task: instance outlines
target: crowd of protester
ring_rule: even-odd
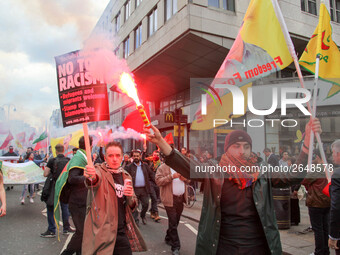
[[[277,174],[271,178],[260,176],[258,172],[229,174],[227,180],[223,175],[199,179],[190,179],[190,165],[233,165],[238,168],[243,165],[256,166],[266,165],[291,167],[295,164],[306,164],[310,139],[306,138],[299,154],[292,155],[290,151],[282,149],[277,156],[271,148],[264,148],[262,159],[261,152],[252,152],[252,140],[246,132],[239,130],[231,132],[226,138],[224,148],[225,153],[216,158],[211,150],[203,150],[198,153],[183,147],[179,152],[165,142],[156,128],[152,127],[154,132],[145,131],[150,142],[157,145],[159,149],[147,154],[145,145],[142,151],[137,148],[127,153],[118,142],[108,142],[105,146],[92,150],[92,159],[94,166],[87,163],[84,137],[79,138],[79,148],[74,148],[70,159],[65,156],[64,145],[58,144],[55,148],[57,156],[42,155],[29,147],[19,162],[33,161],[37,166],[46,163],[43,174],[47,179],[43,189],[52,187],[52,191],[43,193],[42,200],[46,203],[47,213],[47,230],[39,236],[44,237],[56,237],[58,229],[54,219],[55,193],[63,169],[67,170],[66,186],[69,191],[67,199],[59,202],[63,223],[63,234],[75,233],[62,254],[93,254],[101,252],[107,254],[131,254],[135,251],[146,251],[147,247],[140,230],[149,220],[159,223],[161,219],[157,205],[162,202],[168,218],[168,226],[164,240],[171,248],[172,254],[180,254],[181,243],[177,228],[188,196],[188,185],[201,192],[204,198],[201,219],[198,230],[196,249],[196,254],[281,254],[282,250],[272,202],[272,188],[281,187],[289,187],[291,192],[291,225],[300,224],[300,214],[299,201],[305,192],[311,226],[315,239],[315,254],[329,254],[329,247],[335,249],[339,255],[340,224],[339,219],[339,174],[340,169],[335,167],[329,197],[322,192],[328,183],[325,175],[304,172],[294,176],[284,176]],[[34,198],[40,186],[33,184],[24,185],[19,202],[24,206],[27,191],[30,203],[34,203]],[[0,171],[0,216],[6,216],[6,200],[2,174]],[[340,140],[336,140],[332,145],[332,165],[337,166],[340,162]],[[319,150],[313,150],[313,164],[323,164]],[[307,124],[306,129],[321,132],[320,122]],[[11,145],[5,156],[18,156]],[[109,199],[105,199],[107,193],[110,193]],[[72,215],[72,223],[68,220]],[[150,218],[146,217],[149,210]],[[231,231],[230,226],[237,231]],[[219,209],[215,210],[217,203]],[[97,234],[92,236],[94,230]],[[92,137],[90,143],[92,148]]]

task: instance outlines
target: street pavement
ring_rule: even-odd
[[[7,215],[0,218],[0,255],[34,255],[59,254],[70,239],[70,236],[60,234],[60,242],[55,238],[41,238],[39,234],[47,230],[47,221],[44,203],[40,201],[40,195],[36,196],[34,204],[30,204],[27,197],[25,205],[20,205],[20,197],[23,185],[14,186],[14,189],[6,192],[7,202]],[[161,217],[160,223],[153,222],[147,214],[147,225],[140,224],[140,229],[148,247],[148,251],[136,254],[146,255],[171,254],[171,247],[165,244],[164,239],[168,224],[165,210],[161,208],[159,209]],[[178,229],[182,244],[181,255],[190,255],[194,253],[198,223],[186,218],[182,218]]]
[[[59,254],[67,244],[71,236],[60,235],[60,242],[55,238],[41,238],[40,233],[44,232],[47,228],[47,222],[45,208],[45,204],[40,201],[40,197],[38,194],[34,204],[30,204],[27,198],[25,205],[21,205],[19,199],[21,194],[22,186],[14,186],[13,190],[6,192],[7,200],[7,215],[0,218],[0,255],[4,255],[33,254],[37,255],[54,254]],[[314,250],[314,237],[313,232],[303,231],[310,226],[309,218],[307,208],[304,200],[300,200],[301,222],[298,226],[293,226],[287,230],[280,230],[281,240],[283,249],[286,253],[294,255],[310,255]],[[202,194],[198,194],[196,202],[192,208],[184,208],[183,214],[178,228],[182,246],[181,251],[181,255],[190,255],[194,254],[198,224],[200,216],[203,198]],[[160,203],[159,208],[161,219],[160,223],[156,223],[148,217],[147,225],[140,225],[140,229],[148,247],[148,251],[140,254],[152,255],[161,254],[171,254],[170,247],[164,243],[164,238],[168,223],[165,211]],[[335,254],[332,249],[331,255]]]

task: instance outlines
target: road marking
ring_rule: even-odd
[[[64,251],[65,250],[72,237],[74,233],[70,234],[69,234],[68,238],[67,238],[63,247],[60,253],[61,255],[62,251]]]
[[[193,227],[189,224],[184,224],[185,226],[189,228],[189,230],[191,230],[196,236],[198,232],[194,227]]]
[[[198,231],[192,226],[190,224],[186,223],[188,221],[181,221],[181,220],[178,222],[183,224],[196,235],[197,235]],[[162,218],[168,220],[168,218],[160,215],[158,215]],[[147,214],[149,214],[148,212]]]

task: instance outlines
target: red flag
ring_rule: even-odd
[[[164,139],[167,143],[171,145],[171,144],[175,144],[174,143],[172,132],[171,132],[165,136]]]
[[[322,191],[323,193],[324,194],[329,197],[330,197],[330,193],[329,190],[331,183],[330,181],[324,188]]]
[[[18,133],[16,136],[17,140],[21,143],[25,143],[25,134],[26,136],[25,132],[20,132],[22,133]]]
[[[14,138],[11,133],[10,131],[9,133],[5,140],[1,146],[0,149],[5,149],[8,145],[10,141],[14,139]]]
[[[33,132],[29,138],[28,142],[29,141],[32,141],[35,135],[35,132]]]
[[[122,126],[126,129],[130,128],[133,129],[138,132],[141,133],[143,132],[144,123],[142,118],[139,113],[138,110],[135,110],[128,114],[122,124]],[[145,106],[145,111],[147,116],[149,119],[150,121],[150,114],[148,105]]]
[[[34,150],[37,151],[40,149],[45,148],[46,148],[48,144],[47,141],[48,143],[47,139],[45,139],[43,140],[38,142],[35,147]]]

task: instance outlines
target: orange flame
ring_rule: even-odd
[[[136,105],[141,105],[140,101],[137,94],[136,84],[133,78],[129,73],[123,72],[120,77],[120,82],[119,80],[118,86],[121,91],[126,94],[135,101]]]
[[[146,140],[146,135],[144,134],[139,135],[145,140]]]

